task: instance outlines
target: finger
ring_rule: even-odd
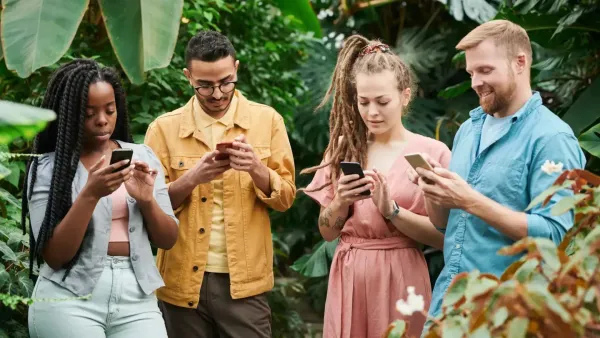
[[[449,179],[455,179],[459,176],[457,174],[448,170],[444,168],[434,168],[434,172],[438,175]]]
[[[244,134],[241,134],[235,138],[234,141],[245,143],[246,142],[246,138]]]
[[[373,184],[367,184],[365,185],[342,193],[346,196],[351,196],[356,195],[368,190],[372,190],[374,188]]]
[[[105,177],[105,178],[107,182],[115,180],[119,178],[124,178],[128,175],[129,175],[132,170],[133,170],[135,166],[133,165],[131,165],[127,167],[126,168],[114,173],[107,174]]]
[[[366,177],[368,177],[372,179],[373,181],[378,182],[380,181],[378,176],[376,172],[369,171],[365,171],[364,173]]]
[[[211,162],[210,167],[217,168],[227,167],[230,165],[231,161],[231,159],[226,159],[222,160],[215,160],[212,164]]]
[[[250,152],[248,151],[252,152],[253,151],[253,147],[249,144],[244,142],[240,142],[234,141],[232,144],[233,146],[234,147],[229,149],[234,149],[236,148],[243,151]]]
[[[345,184],[352,181],[359,179],[361,177],[357,174],[354,174],[350,175],[343,175],[339,178],[338,183],[341,184]]]
[[[244,151],[233,148],[228,148],[227,151],[230,155],[241,158],[252,158],[253,156],[253,152],[249,151]]]
[[[418,168],[417,167],[417,171],[420,176],[426,178],[430,180],[434,183],[439,185],[446,186],[446,179],[438,175],[434,172],[426,169]]]
[[[442,166],[439,162],[431,158],[429,158],[428,161],[431,166],[435,168],[441,168]]]
[[[374,185],[375,181],[371,178],[370,177],[366,177],[364,178],[349,182],[346,184],[343,185],[346,187],[346,190],[350,190],[361,186],[366,184],[370,184]]]
[[[131,160],[123,160],[108,166],[100,169],[99,171],[98,169],[98,174],[103,175],[111,173],[115,170],[127,165],[130,161]]]
[[[104,163],[105,163],[106,155],[103,155],[94,165],[90,167],[89,171],[92,172],[93,172],[103,167]]]
[[[406,171],[407,176],[409,180],[410,181],[414,184],[418,184],[418,178],[419,176],[416,171],[412,168],[408,168]]]
[[[214,159],[214,157],[220,153],[218,150],[214,150],[214,151],[209,152],[204,155],[201,159],[201,161],[215,160]]]
[[[136,170],[140,170],[146,172],[147,174],[151,170],[148,164],[142,161],[135,161],[134,164]]]

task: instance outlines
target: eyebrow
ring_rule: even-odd
[[[386,94],[375,97],[375,99],[379,99],[384,97],[385,95]],[[364,99],[368,99],[368,97],[360,96],[359,97],[359,98]]]
[[[198,83],[206,83],[210,84],[214,83],[214,82],[207,80],[201,79],[197,79],[199,80],[194,80]],[[230,74],[225,77],[217,81],[217,83],[223,82],[224,81],[232,77],[233,75],[234,74]]]
[[[95,108],[103,105],[91,105],[87,104],[86,107],[87,108]],[[111,101],[107,103],[103,106],[109,106],[107,105],[115,104],[115,101]]]

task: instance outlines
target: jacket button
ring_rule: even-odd
[[[194,272],[198,271],[198,266],[194,266],[193,269]]]
[[[188,304],[191,308],[194,304],[191,300],[189,303],[188,301]]]
[[[181,160],[178,164],[180,168],[184,166],[184,162],[182,161]]]
[[[129,229],[129,232],[132,233],[135,231],[135,227],[133,227]]]
[[[203,203],[207,201],[207,198],[206,197],[202,197],[201,200]]]
[[[205,229],[204,228],[200,228],[199,232],[202,234],[206,233],[205,232]]]

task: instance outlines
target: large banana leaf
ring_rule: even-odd
[[[139,84],[144,81],[144,72],[152,69],[164,67],[169,64],[176,44],[179,25],[183,8],[183,0],[130,0],[125,3],[121,0],[99,0],[103,17],[111,43],[122,67],[132,83]]]
[[[71,43],[88,5],[88,0],[2,0],[1,29],[1,36],[5,61],[8,69],[16,71],[20,77],[27,77],[35,70],[52,64],[59,60],[67,50]]]
[[[490,3],[499,1],[473,0],[437,0],[447,6],[448,6],[449,13],[458,21],[462,21],[465,14],[471,19],[479,23],[483,23],[489,21],[497,14],[497,10],[495,6]]]
[[[32,139],[40,131],[45,128],[46,124],[56,118],[55,114],[52,110],[43,109],[21,104],[0,100],[0,145],[7,144],[14,139],[20,137],[27,139]]]
[[[275,0],[275,4],[279,7],[283,14],[288,15],[292,15],[302,23],[306,31],[313,32],[315,37],[322,38],[322,33],[320,24],[318,19],[316,15],[313,10],[309,0]]]
[[[594,156],[600,157],[600,123],[598,123],[588,131],[584,133],[579,137],[579,141],[582,148],[587,151]]]
[[[589,87],[587,87],[579,97],[562,117],[563,120],[570,125],[576,135],[578,135],[592,125],[600,116],[600,76],[598,76]]]
[[[448,51],[444,42],[445,36],[438,34],[428,37],[425,30],[417,27],[413,27],[402,30],[398,38],[394,49],[403,61],[410,65],[413,70],[418,74],[425,74],[443,62],[448,56]]]

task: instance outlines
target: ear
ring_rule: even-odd
[[[412,92],[411,88],[405,88],[402,92],[402,106],[405,107],[409,104],[410,100],[411,100]]]
[[[516,73],[520,74],[524,72],[528,67],[528,59],[525,53],[520,52],[517,56],[516,59]]]
[[[190,69],[184,68],[183,71],[184,74],[188,80],[191,86],[195,85],[192,83],[191,76],[191,72],[188,70]]]
[[[235,63],[235,67],[236,73],[238,71],[239,67],[239,60],[236,60]]]

